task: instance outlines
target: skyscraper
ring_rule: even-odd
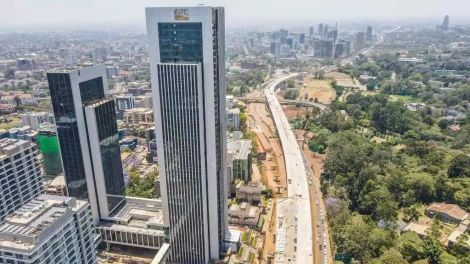
[[[224,9],[219,7],[198,6],[178,8],[146,8],[147,29],[150,51],[151,76],[155,114],[158,156],[165,225],[169,228],[168,233],[172,249],[170,256],[170,263],[205,263],[218,259],[227,225],[227,204],[226,153],[225,78],[225,65],[224,54],[225,40]]]
[[[356,33],[356,41],[355,43],[356,47],[358,50],[363,48],[365,44],[365,33],[363,32],[360,32]]]
[[[105,87],[107,87],[106,68],[103,64],[85,68],[69,68],[49,71],[47,75],[56,125],[66,184],[67,195],[89,200],[95,224],[101,219],[105,218],[124,201],[124,183],[122,167],[120,157],[114,100],[105,99]]]
[[[40,194],[43,190],[41,182],[41,174],[39,162],[38,151],[36,145],[28,141],[5,138],[0,140],[0,222],[7,215],[11,213]]]
[[[366,32],[366,41],[368,42],[372,42],[373,38],[372,27],[370,26],[368,26]]]
[[[449,15],[446,15],[444,18],[442,25],[442,30],[448,30],[449,28]]]
[[[324,36],[324,24],[322,23],[321,22],[318,26],[318,34],[320,37]]]

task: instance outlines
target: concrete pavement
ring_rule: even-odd
[[[273,80],[267,83],[264,91],[277,131],[283,150],[286,167],[288,193],[287,198],[278,200],[277,217],[277,229],[275,263],[295,263],[304,264],[313,263],[312,225],[312,220],[307,174],[302,154],[294,134],[280,104],[275,95],[275,89],[277,85],[283,81],[298,75],[296,74],[291,74]]]

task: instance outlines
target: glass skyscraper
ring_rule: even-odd
[[[69,68],[49,71],[47,75],[56,125],[66,184],[67,195],[83,199],[89,199],[95,223],[100,219],[108,217],[110,212],[124,201],[124,182],[117,135],[117,128],[114,101],[105,99],[105,86],[107,88],[106,69],[103,64],[85,68]]]
[[[168,228],[168,236],[171,246],[170,263],[206,263],[218,259],[227,226],[227,194],[228,186],[226,174],[226,117],[225,113],[224,12],[223,8],[201,6],[186,8],[147,8],[147,29],[150,51],[151,74],[156,125],[156,131],[164,220]]]

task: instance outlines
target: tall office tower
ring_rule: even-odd
[[[301,33],[299,37],[299,42],[300,44],[304,44],[305,42],[305,34]]]
[[[106,68],[103,64],[84,68],[72,68],[53,70],[47,73],[51,98],[55,119],[68,195],[82,199],[89,199],[95,224],[101,219],[106,219],[112,211],[124,202],[124,182],[119,147],[114,100],[105,99],[105,87],[107,87]]]
[[[323,35],[324,37],[328,37],[329,35],[329,29],[328,25],[324,25],[324,30]]]
[[[449,15],[446,15],[444,18],[442,25],[442,30],[448,30],[449,28]]]
[[[371,42],[372,42],[373,38],[373,34],[372,27],[370,26],[368,26],[366,32],[366,41]]]
[[[318,26],[318,34],[321,38],[324,34],[324,24],[322,23],[321,22]]]
[[[198,6],[186,8],[146,8],[147,29],[150,51],[151,79],[152,83],[158,152],[158,161],[160,166],[162,199],[164,211],[164,222],[169,228],[169,240],[172,245],[172,251],[170,255],[170,263],[205,263],[218,259],[227,226],[227,205],[228,185],[226,177],[226,126],[225,103],[225,61],[224,56],[225,38],[224,9],[219,7]]]
[[[309,30],[309,37],[312,38],[314,33],[314,27],[310,27]]]
[[[357,49],[359,49],[363,48],[363,47],[365,43],[365,33],[363,32],[359,32],[357,33],[356,34],[356,42],[355,44]]]
[[[45,195],[40,195],[23,206],[0,223],[0,263],[35,263],[39,264],[60,263],[80,264],[97,263],[97,248],[100,236],[94,232],[93,221],[90,208],[88,203],[72,197]]]
[[[42,191],[41,175],[38,156],[38,151],[35,144],[28,141],[4,138],[0,140],[0,222],[7,215],[11,213],[41,193]]]

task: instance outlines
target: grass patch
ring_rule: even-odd
[[[255,258],[255,254],[252,252],[250,252],[248,258],[248,263],[251,263],[249,264],[253,263],[253,262]]]
[[[237,257],[241,259],[243,255],[244,249],[245,248],[241,247],[238,252],[237,255]]]

